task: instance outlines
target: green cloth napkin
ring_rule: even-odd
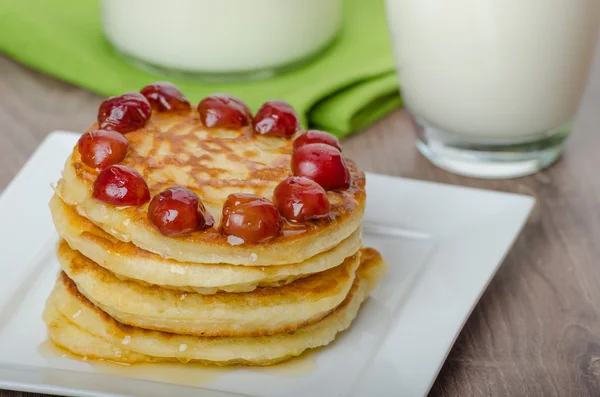
[[[215,92],[226,92],[241,98],[255,111],[267,99],[281,99],[290,102],[300,114],[303,125],[330,131],[341,137],[366,126],[401,104],[387,30],[383,0],[346,0],[344,24],[336,43],[320,58],[301,69],[266,80],[249,82],[225,83],[205,83],[152,74],[135,68],[116,54],[103,38],[100,22],[98,2],[93,0],[0,0],[0,51],[31,67],[103,95],[118,95],[128,91],[137,91],[142,87],[157,80],[169,80],[180,87],[192,102],[197,102],[205,96]]]

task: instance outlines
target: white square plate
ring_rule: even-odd
[[[73,133],[55,132],[47,138],[0,198],[0,275],[0,388],[77,396],[192,396],[199,397],[254,396],[275,397],[382,396],[421,396],[426,395],[465,321],[525,222],[534,204],[530,197],[450,186],[371,174],[367,175],[368,204],[365,221],[365,244],[379,249],[390,265],[388,274],[364,306],[350,330],[340,335],[335,343],[308,356],[315,362],[308,371],[233,369],[225,371],[199,388],[174,384],[180,376],[165,380],[138,372],[134,377],[151,378],[144,380],[119,377],[97,371],[95,365],[43,353],[46,330],[41,318],[45,301],[54,283],[58,265],[54,257],[56,237],[47,205],[52,193],[50,185],[59,178],[64,162],[78,139]],[[197,366],[198,378],[202,377],[202,368]]]

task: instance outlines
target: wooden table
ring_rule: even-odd
[[[460,177],[434,167],[416,151],[413,136],[406,115],[400,110],[344,142],[345,151],[366,170],[412,178],[528,194],[537,197],[538,204],[528,224],[466,324],[431,391],[430,396],[546,396],[600,396],[600,90],[600,64],[598,61],[565,154],[556,165],[535,175],[512,180],[487,181]],[[0,188],[5,187],[49,131],[56,129],[81,131],[88,127],[102,98],[78,88],[40,74],[0,56]],[[0,397],[34,396],[29,394],[0,390]]]

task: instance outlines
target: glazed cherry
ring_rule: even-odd
[[[202,122],[206,127],[213,128],[228,128],[232,129],[244,127],[250,124],[252,117],[251,111],[243,101],[235,97],[224,94],[214,94],[203,99],[198,106],[198,111]]]
[[[294,176],[304,176],[313,180],[327,190],[344,189],[349,187],[351,177],[346,162],[339,150],[331,146],[321,143],[314,143],[302,146],[294,151],[292,157],[292,168]]]
[[[310,179],[300,176],[294,176],[286,179],[277,186],[274,191],[274,203],[282,216],[292,221],[302,222],[308,220],[314,220],[326,217],[329,213],[330,205],[326,192],[319,184]]]
[[[170,112],[187,113],[191,110],[191,106],[188,100],[176,86],[169,82],[157,82],[143,88],[140,92],[149,102],[154,110],[161,112]]]
[[[264,103],[255,116],[253,120],[254,131],[258,134],[290,138],[299,128],[299,122],[297,114],[291,106],[285,102],[277,100],[273,100]]]
[[[157,229],[162,234],[166,236],[178,236],[190,233],[194,231],[212,227],[214,222],[212,217],[207,211],[197,195],[192,191],[183,187],[173,187],[165,190],[154,197],[151,201],[148,208],[148,217],[150,221]]]
[[[342,149],[338,138],[329,133],[317,130],[309,130],[304,133],[295,139],[293,145],[294,149],[298,148],[305,145],[315,143],[322,143],[337,148],[341,153]]]
[[[151,106],[146,97],[139,93],[134,92],[115,97],[111,97],[102,102],[99,108],[98,115],[98,122],[101,129],[114,130],[123,133],[127,133],[142,128],[147,122],[151,115]]]
[[[135,206],[147,203],[150,199],[149,189],[141,174],[133,168],[122,165],[113,165],[104,169],[98,176],[93,186],[93,197],[96,199],[105,203],[120,206]]]
[[[240,238],[246,242],[254,243],[258,243],[266,241],[279,235],[282,227],[282,221],[279,213],[274,204],[265,198],[254,194],[243,194],[230,194],[225,202],[223,207],[222,224],[222,229],[225,234]]]
[[[81,160],[87,165],[99,170],[111,165],[118,163],[125,158],[129,144],[127,138],[119,132],[106,130],[93,130],[82,135],[78,142],[78,150],[81,156]]]

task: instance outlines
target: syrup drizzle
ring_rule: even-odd
[[[43,357],[53,358],[73,359],[90,365],[94,372],[101,374],[133,379],[148,380],[193,387],[203,387],[213,382],[223,376],[238,371],[247,371],[278,376],[298,376],[307,374],[316,370],[316,358],[315,353],[308,352],[300,356],[276,365],[262,367],[258,366],[231,366],[223,367],[192,363],[145,363],[127,364],[98,359],[92,359],[75,355],[56,345],[51,340],[47,340],[38,346],[38,351]]]

